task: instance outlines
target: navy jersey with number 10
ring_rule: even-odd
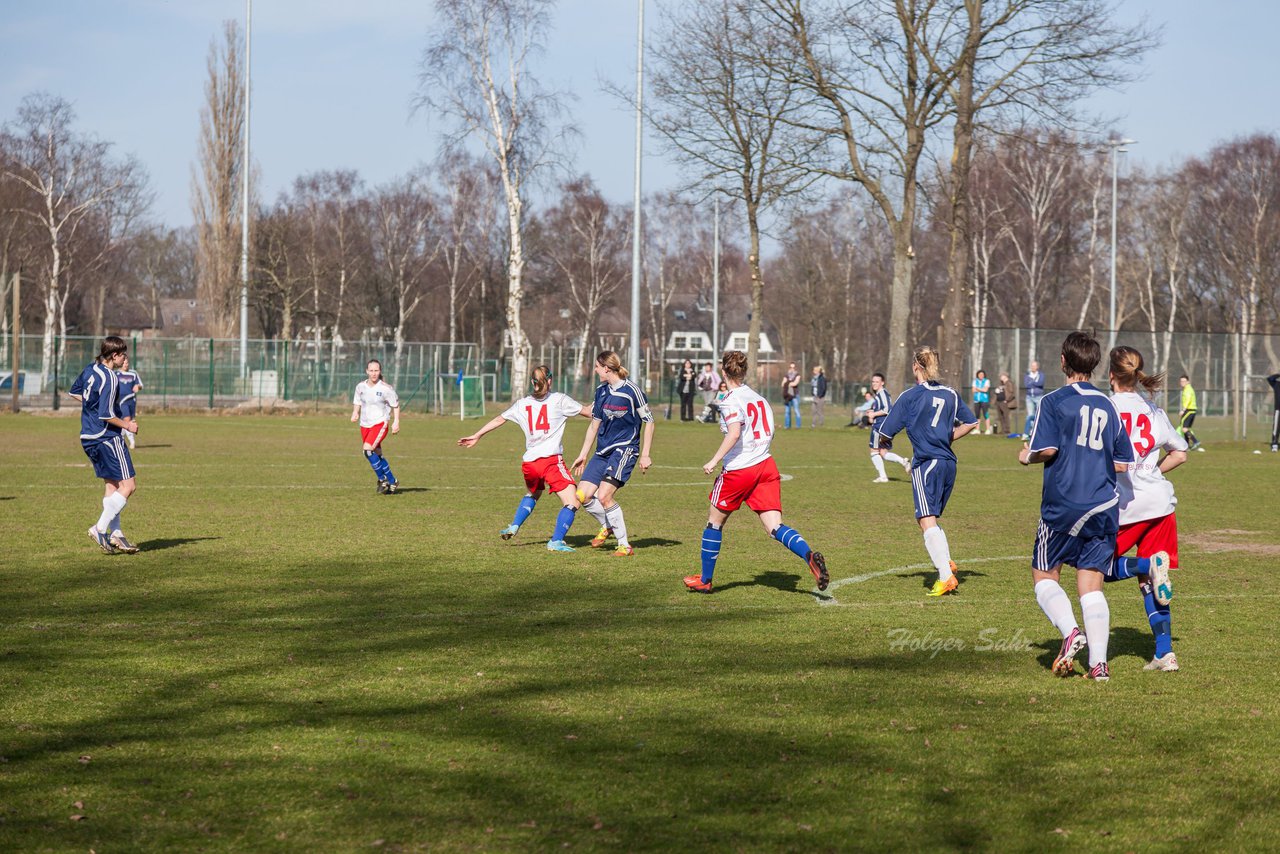
[[[978,420],[953,389],[935,381],[926,381],[904,391],[890,409],[889,414],[876,425],[875,429],[883,436],[890,439],[904,428],[912,445],[913,467],[918,465],[920,460],[956,460],[951,447],[953,431],[957,424],[975,424]]]
[[[1075,382],[1057,389],[1042,398],[1037,409],[1029,446],[1032,452],[1056,448],[1056,455],[1044,464],[1041,514],[1044,524],[1052,530],[1086,538],[1115,534],[1118,528],[1117,462],[1130,463],[1134,461],[1133,448],[1116,408],[1107,395],[1087,382]]]

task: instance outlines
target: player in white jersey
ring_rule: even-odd
[[[511,524],[499,533],[504,540],[512,538],[531,513],[545,488],[549,487],[561,500],[564,506],[557,517],[556,528],[546,548],[551,551],[570,552],[575,550],[566,544],[565,537],[580,506],[575,483],[563,460],[563,436],[567,420],[575,416],[591,417],[592,411],[565,394],[550,391],[552,374],[547,366],[537,366],[532,373],[533,394],[519,399],[473,434],[458,440],[459,447],[473,447],[481,437],[509,421],[518,425],[526,437],[526,450],[522,459],[522,472],[528,492],[521,500]]]
[[[709,475],[723,462],[723,469],[717,477],[709,496],[711,503],[707,524],[702,537],[701,574],[684,577],[684,585],[694,592],[711,593],[713,574],[722,543],[722,529],[729,516],[744,503],[756,513],[768,533],[806,562],[821,591],[829,584],[829,576],[823,556],[812,549],[798,532],[782,523],[779,473],[770,452],[774,426],[770,406],[758,393],[743,384],[747,368],[747,355],[740,351],[729,351],[722,356],[722,373],[728,385],[728,393],[718,405],[720,425],[724,438],[715,454],[702,468]]]
[[[358,383],[354,395],[351,422],[359,422],[364,454],[378,479],[377,494],[394,494],[398,492],[399,484],[382,452],[381,445],[388,431],[392,434],[398,433],[400,408],[397,394],[391,385],[382,380],[382,367],[379,360],[370,359],[366,367],[367,380]]]
[[[1174,488],[1164,475],[1187,460],[1188,442],[1174,429],[1166,412],[1155,405],[1150,396],[1162,385],[1163,377],[1144,374],[1143,356],[1135,349],[1121,345],[1110,352],[1110,379],[1113,401],[1134,449],[1135,462],[1116,478],[1120,504],[1116,551],[1117,561],[1110,580],[1136,577],[1155,640],[1155,653],[1145,670],[1170,671],[1180,669],[1171,644],[1171,622],[1169,605],[1173,591],[1167,570],[1178,567],[1177,531]],[[1123,556],[1135,546],[1137,558]]]

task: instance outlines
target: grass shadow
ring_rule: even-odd
[[[800,582],[809,576],[802,577],[796,574],[777,571],[768,571],[759,574],[750,580],[735,581],[722,585],[718,585],[714,588],[716,592],[721,592],[738,587],[764,586],[788,593],[799,593],[807,596],[812,595],[812,591],[800,588]]]
[[[140,542],[137,544],[140,551],[155,551],[167,549],[201,541],[214,540],[218,540],[222,537],[213,536],[209,537],[167,538],[156,539]]]
[[[153,449],[170,448],[173,446],[169,444],[138,444],[131,450],[148,449]]]

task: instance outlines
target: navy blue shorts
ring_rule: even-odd
[[[873,427],[870,431],[869,440],[869,448],[873,451],[882,448],[888,450],[892,450],[892,440],[887,438],[883,437],[881,433]]]
[[[1080,569],[1088,569],[1098,571],[1109,577],[1113,571],[1116,543],[1116,533],[1091,537],[1079,537],[1050,529],[1041,521],[1038,526],[1033,550],[1032,569],[1047,572],[1063,564]]]
[[[598,484],[608,481],[619,488],[626,483],[631,474],[639,455],[639,449],[634,447],[626,447],[613,450],[604,455],[598,454],[592,456],[585,465],[580,481]]]
[[[119,481],[135,478],[135,472],[128,449],[124,441],[118,434],[96,442],[83,444],[84,451],[92,463],[96,477],[106,480]]]
[[[954,460],[935,459],[913,460],[911,472],[916,519],[928,516],[942,516],[954,484],[956,472],[956,464]]]

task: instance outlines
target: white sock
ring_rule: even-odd
[[[605,512],[608,526],[613,529],[614,534],[617,539],[619,547],[623,547],[629,545],[628,536],[625,523],[620,505],[615,503],[612,507],[608,508]]]
[[[594,495],[589,500],[583,503],[582,507],[602,526],[607,526],[606,516],[606,512],[603,506]]]
[[[96,525],[97,531],[105,533],[113,518],[117,517],[124,508],[127,502],[126,497],[117,491],[103,498],[102,504],[104,509]]]
[[[951,577],[949,544],[944,531],[939,527],[935,526],[924,531],[923,536],[926,549],[935,567],[939,573],[940,580],[945,581]]]
[[[1037,602],[1051,622],[1059,631],[1064,639],[1074,629],[1078,627],[1074,615],[1070,601],[1066,593],[1056,581],[1047,578],[1038,582],[1034,589]]]
[[[1109,605],[1103,592],[1099,590],[1086,593],[1080,597],[1084,627],[1089,651],[1089,664],[1091,668],[1099,664],[1107,661],[1107,649],[1109,637]]]
[[[885,453],[883,460],[901,465],[905,462],[905,459],[896,453],[890,451]]]
[[[884,462],[880,455],[873,451],[870,456],[879,477],[886,477]]]
[[[120,522],[120,515],[116,514],[110,521],[108,530],[113,533],[122,533],[122,530]]]

